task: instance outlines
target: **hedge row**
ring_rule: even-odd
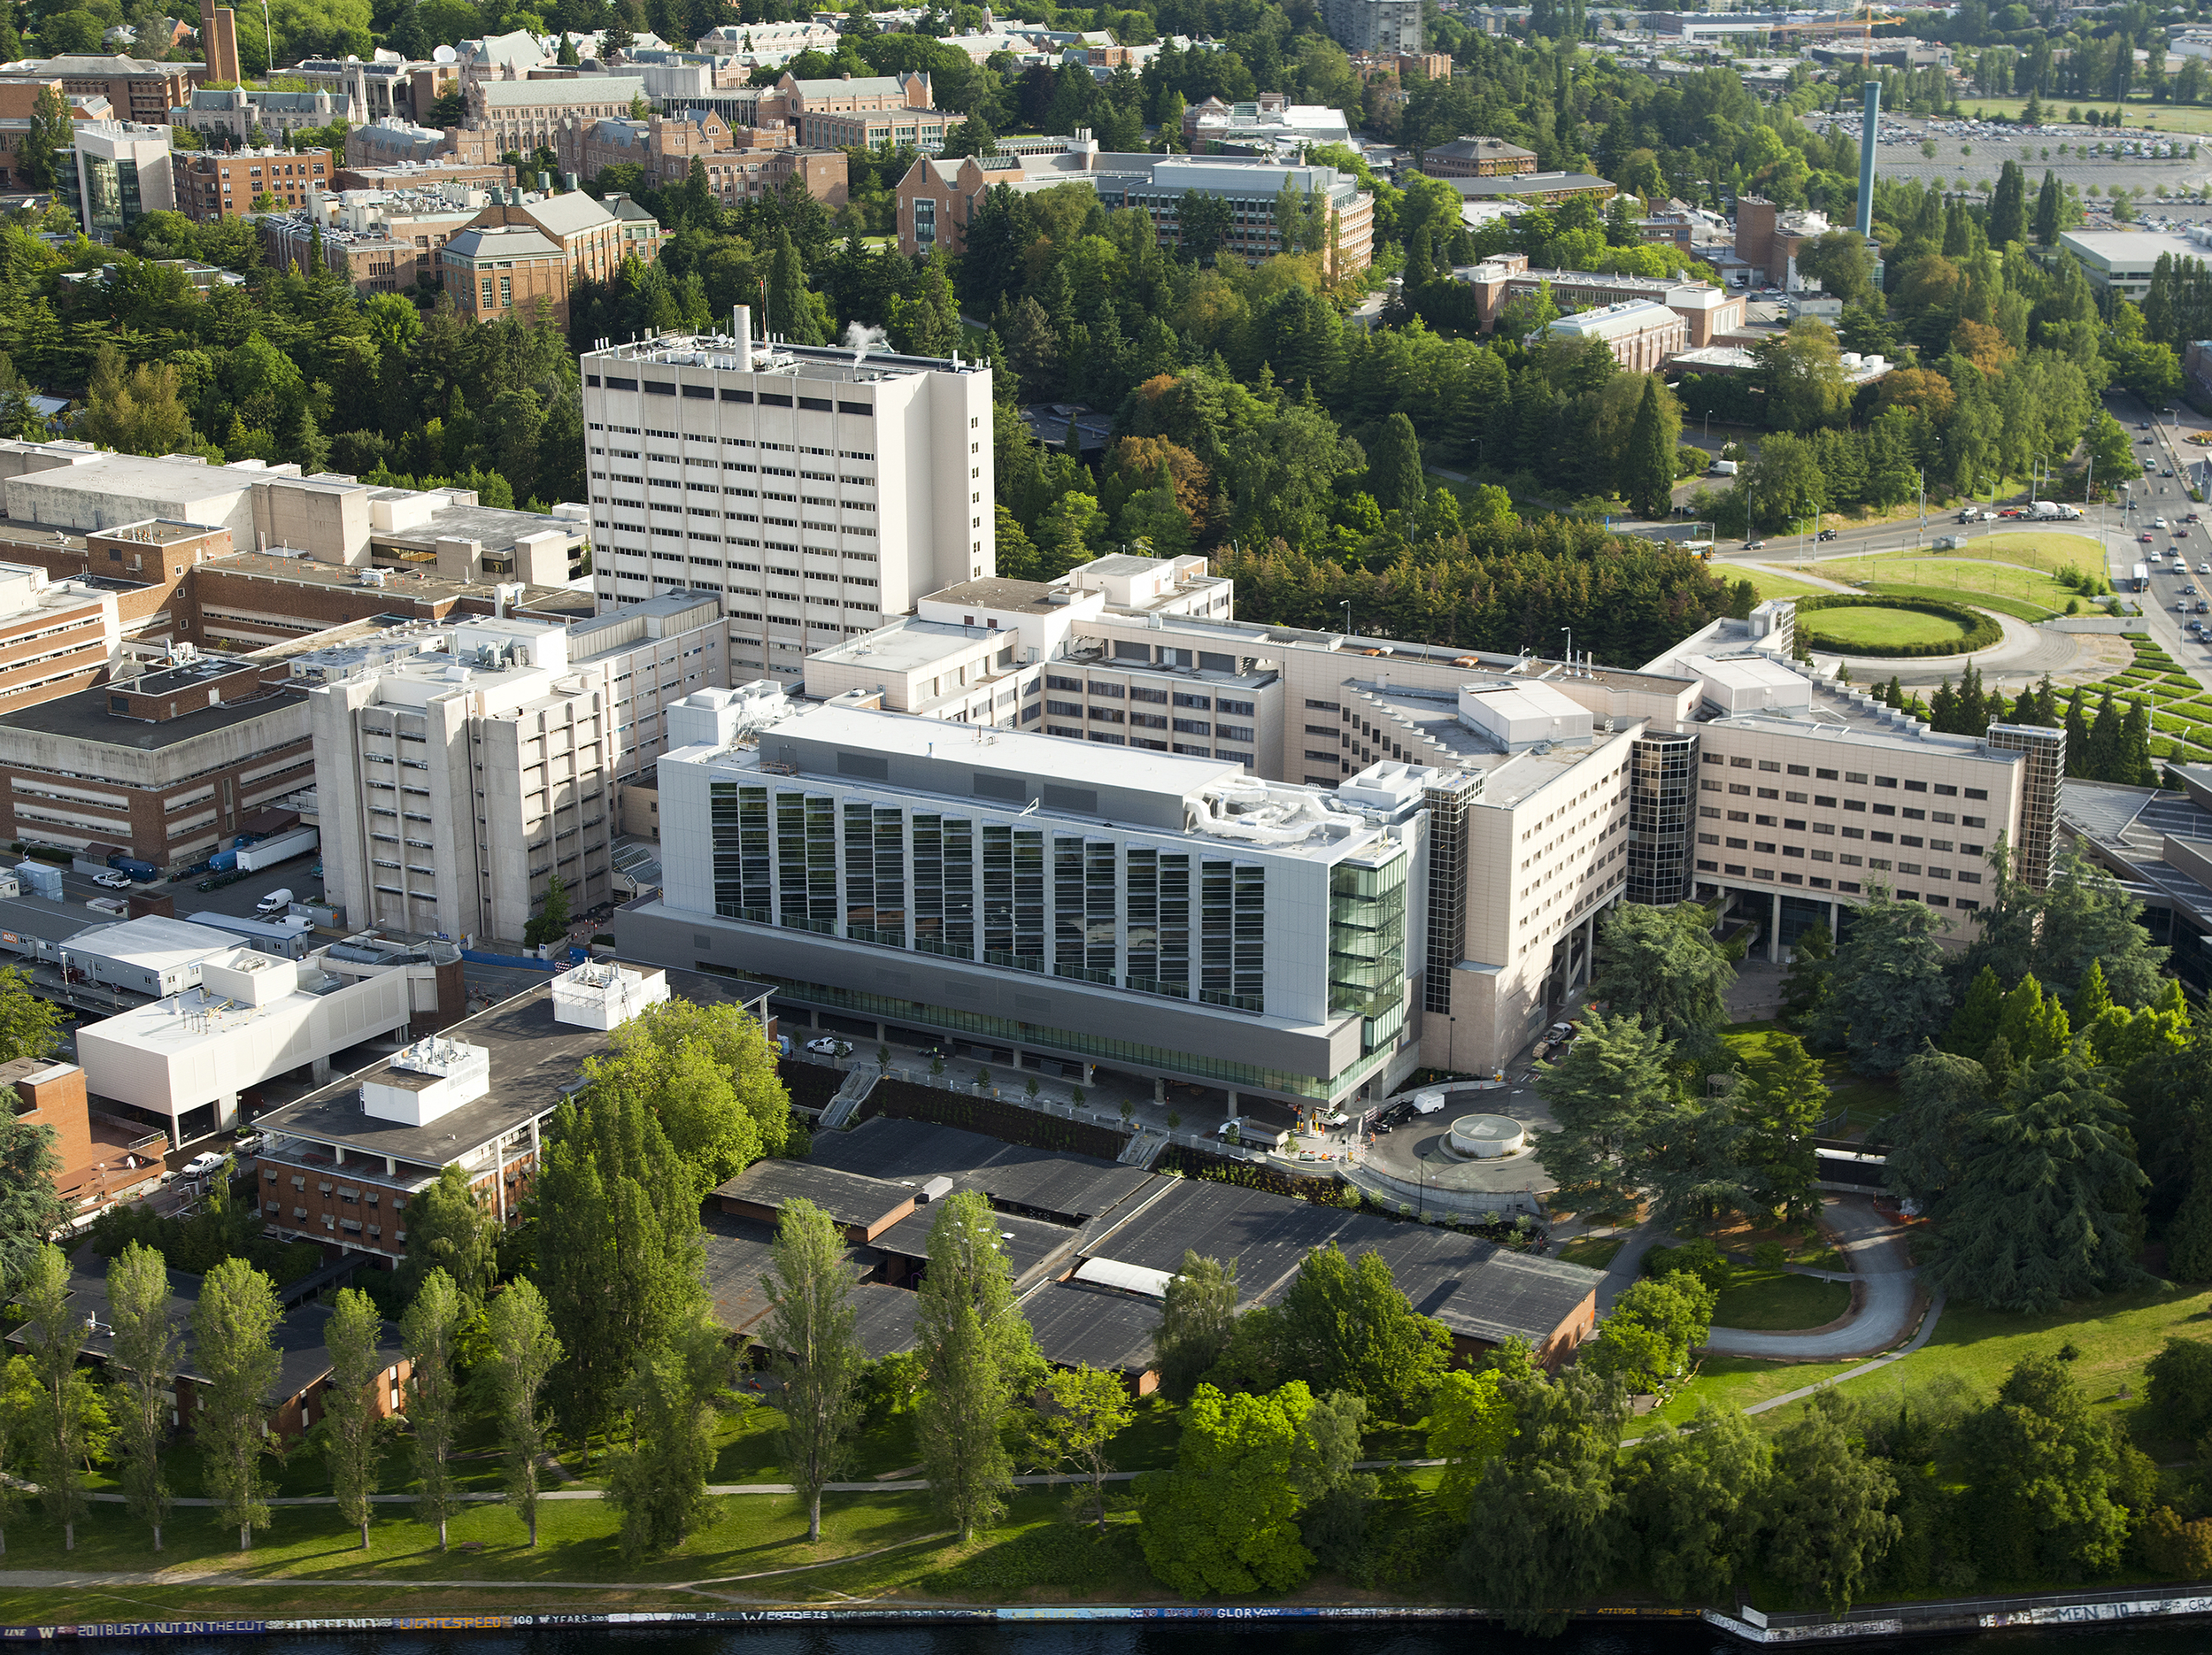
[[[2002,628],[1993,618],[1954,604],[1925,598],[1900,596],[1836,595],[1797,599],[1800,630],[1821,637],[1817,627],[1807,627],[1802,620],[1807,612],[1846,607],[1884,607],[1929,614],[1951,620],[1966,629],[1965,638],[1953,642],[1885,646],[1838,643],[1831,646],[1841,652],[1864,657],[1905,658],[1969,654],[1993,645],[2002,638]]]

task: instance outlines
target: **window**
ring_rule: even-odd
[[[1963,796],[1969,799],[1985,801],[1989,797],[1986,789],[1971,788],[1967,788]]]

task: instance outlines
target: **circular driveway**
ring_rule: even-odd
[[[1462,1159],[1446,1148],[1451,1122],[1472,1112],[1507,1116],[1521,1123],[1529,1134],[1556,1129],[1557,1120],[1531,1088],[1523,1085],[1477,1089],[1461,1084],[1439,1089],[1447,1091],[1446,1107],[1434,1113],[1415,1117],[1390,1132],[1377,1135],[1364,1153],[1365,1164],[1386,1176],[1419,1187],[1481,1193],[1545,1192],[1556,1187],[1530,1149],[1509,1157],[1482,1160]]]

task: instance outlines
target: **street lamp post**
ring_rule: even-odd
[[[1353,605],[1351,601],[1347,600],[1342,605],[1345,612],[1345,633],[1348,637],[1352,633],[1352,612]]]

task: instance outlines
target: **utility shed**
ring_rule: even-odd
[[[809,1162],[774,1159],[757,1162],[713,1192],[725,1213],[774,1224],[790,1201],[804,1198],[827,1212],[855,1246],[867,1243],[915,1212],[917,1191],[906,1186]]]
[[[1121,1374],[1139,1397],[1152,1392],[1160,1382],[1153,1354],[1153,1336],[1161,1318],[1158,1304],[1098,1290],[1071,1282],[1044,1282],[1024,1298],[1021,1307],[1034,1329],[1041,1353],[1054,1366],[1071,1367],[1084,1365]]]

